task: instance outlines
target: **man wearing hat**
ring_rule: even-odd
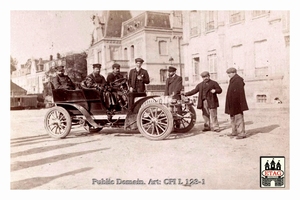
[[[107,84],[111,87],[112,97],[114,102],[118,101],[121,105],[125,105],[125,101],[127,101],[127,99],[123,99],[122,97],[122,93],[119,93],[120,88],[119,87],[115,87],[111,84],[116,80],[124,78],[122,74],[120,72],[120,65],[118,63],[114,63],[112,66],[112,73],[109,73],[106,80],[107,80]]]
[[[146,95],[146,89],[145,84],[149,84],[150,82],[149,74],[148,74],[147,70],[146,70],[141,67],[144,61],[144,60],[140,58],[136,58],[135,61],[136,65],[135,69],[131,69],[129,73],[128,83],[129,87],[130,94],[129,95],[129,109],[132,106],[134,99],[137,95],[136,93],[145,93],[140,95],[144,96]]]
[[[59,66],[54,69],[56,69],[56,73],[57,75],[53,78],[52,83],[55,89],[64,89],[73,90],[75,89],[75,85],[72,81],[68,76],[64,74],[65,70],[64,71],[64,66]]]
[[[169,76],[166,81],[165,89],[165,93],[164,94],[168,96],[172,96],[173,99],[181,100],[181,98],[180,93],[183,88],[182,81],[182,77],[177,75],[176,72],[177,69],[175,67],[169,66],[168,70],[169,74]]]
[[[220,86],[217,82],[210,79],[210,75],[209,72],[205,71],[201,73],[201,77],[203,78],[203,81],[196,86],[195,89],[185,93],[185,96],[190,96],[196,94],[198,91],[198,102],[197,107],[198,109],[202,109],[202,114],[204,121],[204,127],[203,131],[208,131],[212,130],[216,132],[220,132],[217,116],[217,107],[219,107],[219,103],[217,95],[222,93],[222,90]]]
[[[93,64],[93,72],[86,77],[85,80],[83,80],[81,84],[85,87],[98,89],[103,90],[106,84],[106,81],[104,77],[100,73],[101,68],[101,64]]]
[[[241,77],[237,74],[237,70],[234,68],[229,68],[226,72],[228,75],[230,79],[228,88],[226,96],[225,109],[225,113],[230,115],[232,129],[232,133],[228,135],[231,136],[237,136],[236,139],[242,139],[246,137],[243,111],[249,110],[248,109],[248,107],[245,94],[244,86],[245,84],[243,78]]]

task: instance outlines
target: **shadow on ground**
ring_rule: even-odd
[[[82,173],[88,171],[92,169],[91,167],[86,167],[88,168],[84,168],[75,170],[57,175],[53,176],[43,177],[38,177],[30,178],[22,180],[11,182],[11,189],[14,190],[14,189],[19,190],[26,190],[41,186],[50,182],[54,180],[55,179],[60,178],[65,176],[74,175],[80,173]]]

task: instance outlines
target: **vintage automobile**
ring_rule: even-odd
[[[181,101],[176,100],[169,96],[146,96],[146,93],[137,93],[133,96],[134,102],[132,106],[128,106],[128,99],[132,93],[129,93],[127,79],[123,78],[116,81],[112,84],[113,88],[118,88],[117,93],[120,97],[116,105],[113,109],[107,107],[103,97],[104,93],[109,91],[102,91],[95,89],[91,89],[83,87],[79,89],[74,90],[56,89],[52,89],[53,98],[55,106],[49,109],[45,115],[44,124],[46,130],[49,135],[54,138],[65,138],[70,132],[72,128],[83,127],[91,133],[100,132],[104,127],[123,128],[126,130],[137,130],[146,138],[152,140],[162,140],[168,137],[172,132],[181,133],[185,133],[189,131],[193,128],[196,121],[196,115],[192,100],[183,96]]]

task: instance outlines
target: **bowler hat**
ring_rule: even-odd
[[[55,67],[56,71],[60,71],[64,70],[64,66],[59,66]]]
[[[93,68],[101,68],[101,64],[93,64]]]
[[[143,63],[144,61],[144,60],[140,58],[136,58],[135,60],[136,64],[138,62]]]
[[[177,69],[175,67],[169,66],[168,71],[171,72],[175,72]]]
[[[209,72],[207,71],[202,72],[200,75],[202,76],[200,77],[205,77],[210,76]]]
[[[118,63],[114,63],[112,66],[113,70],[115,68],[120,68],[120,65]]]
[[[236,73],[237,72],[236,68],[228,68],[226,71],[227,74],[232,73]]]

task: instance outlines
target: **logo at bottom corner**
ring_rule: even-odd
[[[283,156],[261,156],[260,159],[260,187],[269,188],[280,188],[278,187],[284,188],[285,186],[285,157]]]

